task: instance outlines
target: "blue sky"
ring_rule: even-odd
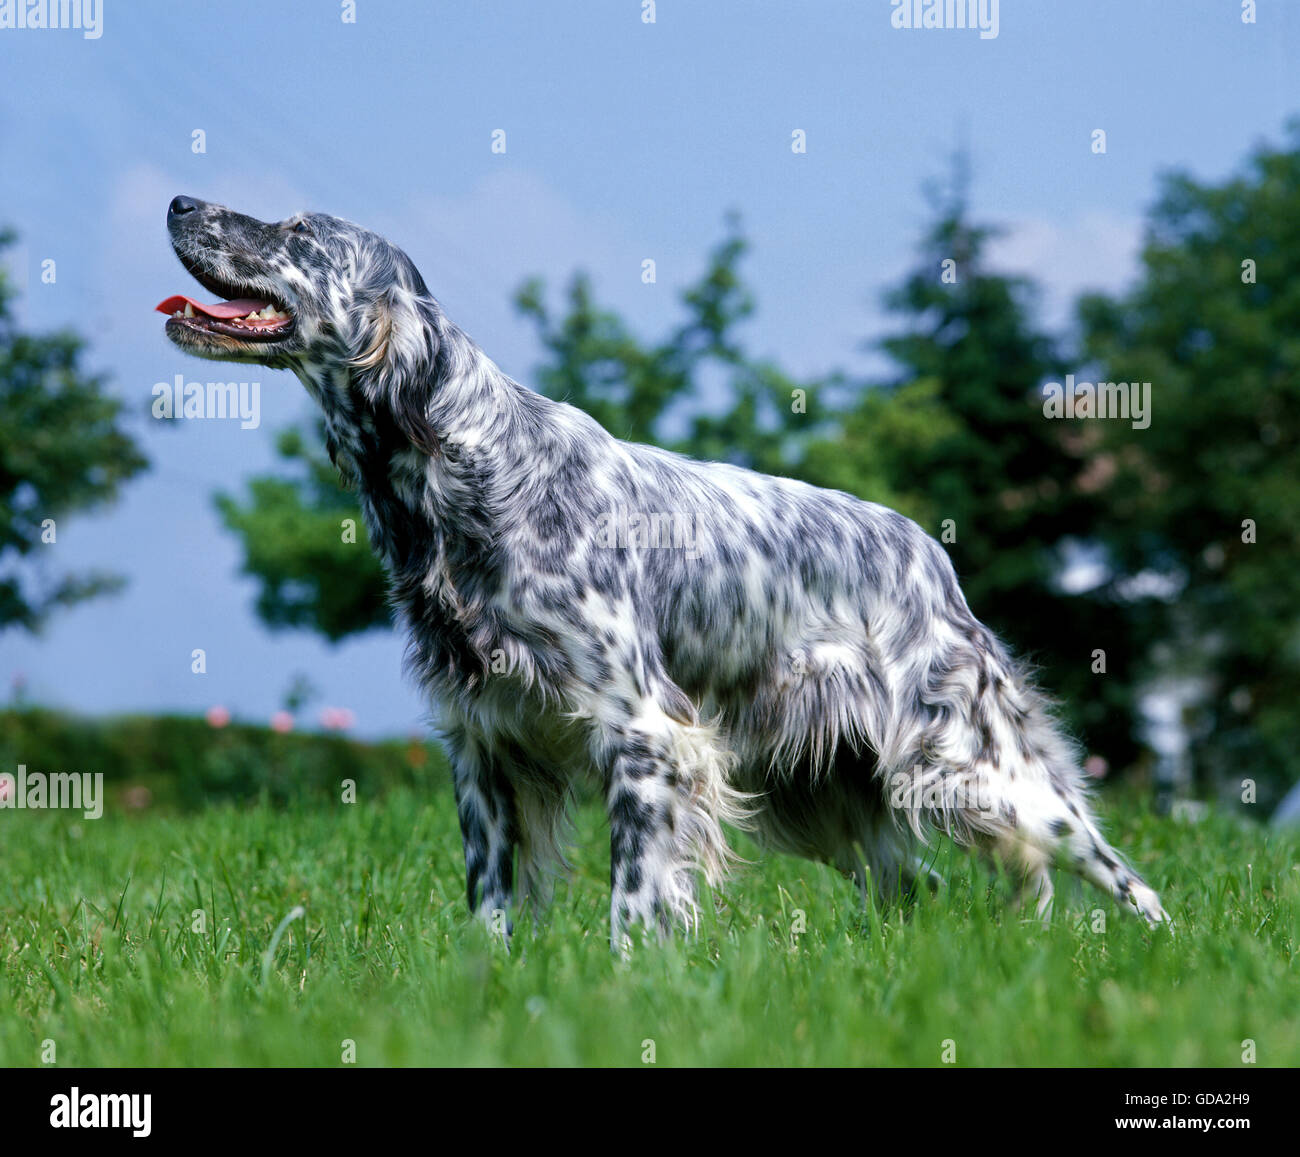
[[[0,696],[20,672],[33,700],[88,712],[229,709],[258,722],[277,708],[294,672],[307,672],[325,704],[351,707],[363,735],[418,732],[428,711],[400,672],[400,640],[381,632],[333,648],[305,634],[270,634],[259,625],[236,541],[220,527],[211,496],[273,465],[273,432],[310,414],[304,391],[292,376],[261,370],[261,428],[214,421],[162,425],[148,416],[154,382],[232,376],[183,357],[163,339],[156,301],[194,288],[167,247],[163,214],[180,191],[274,220],[310,208],[351,218],[387,235],[410,252],[443,305],[507,371],[526,383],[539,351],[509,297],[525,276],[542,275],[556,288],[580,267],[591,272],[600,296],[649,336],[676,318],[676,292],[697,274],[729,208],[740,210],[754,249],[746,267],[760,307],[747,332],[750,346],[800,373],[870,367],[861,343],[887,332],[878,297],[907,267],[927,213],[921,190],[960,139],[972,151],[976,213],[1009,228],[995,258],[1041,282],[1057,319],[1082,287],[1121,288],[1130,277],[1158,173],[1176,167],[1219,179],[1300,110],[1300,2],[1259,0],[1257,25],[1242,25],[1238,0],[1001,0],[996,40],[957,30],[900,31],[890,27],[890,0],[794,3],[771,0],[660,0],[654,25],[641,22],[641,0],[505,0],[455,4],[357,0],[357,23],[344,25],[338,0],[181,6],[172,0],[104,0],[103,36],[91,41],[74,31],[0,30],[0,222],[20,231],[10,270],[26,289],[19,315],[33,329],[72,325],[91,339],[88,365],[108,373],[154,466],[112,509],[68,520],[49,556],[53,568],[109,567],[129,576],[125,593],[62,613],[40,637],[0,634]],[[208,652],[207,675],[190,673],[192,649]],[[657,261],[657,284],[640,283],[643,258]],[[1106,156],[1090,152],[1094,128],[1108,132]],[[40,262],[57,261],[57,283],[41,284]],[[807,132],[807,154],[791,153],[792,130]],[[490,151],[493,130],[506,130],[506,154]],[[192,130],[205,130],[207,153],[191,152]]]

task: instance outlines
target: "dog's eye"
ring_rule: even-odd
[[[310,234],[311,232],[310,226],[305,221],[298,221],[293,227],[292,232],[300,234]]]

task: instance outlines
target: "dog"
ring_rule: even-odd
[[[929,880],[917,852],[936,829],[1009,867],[1041,917],[1050,916],[1056,862],[1090,881],[1154,925],[1169,920],[1156,894],[1102,837],[1089,805],[1077,754],[1024,670],[968,608],[945,550],[908,518],[849,495],[615,439],[585,413],[514,383],[444,313],[409,257],[384,239],[349,222],[314,212],[273,224],[180,195],[166,214],[172,248],[191,277],[226,301],[208,306],[181,295],[161,303],[167,338],[192,355],[292,370],[322,409],[328,454],[358,496],[371,541],[387,567],[393,609],[408,635],[407,667],[436,705],[451,760],[471,911],[508,938],[517,904],[545,904],[564,858],[570,802],[579,783],[593,780],[604,794],[611,833],[611,941],[626,946],[632,931],[696,927],[698,875],[718,884],[732,860],[723,824],[747,825],[762,845],[833,865],[884,902]]]

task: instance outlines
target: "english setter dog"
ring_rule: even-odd
[[[566,814],[575,783],[590,775],[603,791],[611,832],[611,937],[620,944],[635,924],[663,931],[694,923],[696,871],[717,882],[731,858],[722,824],[748,824],[763,845],[834,865],[885,900],[927,873],[916,855],[929,830],[939,829],[1009,865],[1045,916],[1052,900],[1051,866],[1058,860],[1155,924],[1168,919],[1157,896],[1105,841],[1089,808],[1077,757],[1027,676],[968,608],[945,550],[905,516],[846,494],[617,440],[582,411],[531,392],[506,376],[444,313],[409,258],[375,233],[315,212],[272,224],[181,195],[166,215],[172,247],[189,274],[225,302],[207,305],[181,295],[161,303],[167,337],[187,353],[293,370],[323,411],[329,455],[357,492],[371,540],[389,571],[392,603],[409,636],[408,665],[439,710],[452,764],[471,909],[493,925],[523,896],[544,902],[566,841]]]

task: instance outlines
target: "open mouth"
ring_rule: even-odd
[[[293,327],[293,315],[271,302],[255,298],[245,298],[209,304],[205,304],[183,295],[174,295],[155,306],[156,311],[170,315],[169,325],[174,323],[210,333],[217,333],[247,341],[273,341],[288,335]]]
[[[294,330],[295,318],[285,306],[266,297],[219,284],[183,260],[191,274],[207,288],[230,299],[207,304],[185,295],[174,295],[157,304],[155,311],[170,315],[166,326],[168,330],[183,329],[198,333],[216,334],[250,343],[273,343],[287,338]]]

